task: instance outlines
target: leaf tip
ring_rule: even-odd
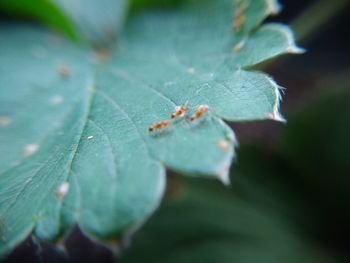
[[[296,46],[298,45],[293,44],[291,45],[287,48],[287,52],[291,54],[302,54],[306,52],[306,49]]]
[[[225,134],[225,138],[219,140],[217,145],[218,145],[219,150],[220,149],[224,152],[226,152],[225,157],[221,164],[215,173],[217,177],[224,185],[228,186],[231,184],[230,179],[230,169],[232,162],[235,158],[235,152],[234,150],[238,145],[234,132],[229,128],[228,128]]]
[[[286,38],[287,42],[287,47],[286,52],[292,54],[302,54],[306,52],[306,50],[305,49],[298,46],[295,42],[295,36],[291,28],[285,25],[281,25],[279,28],[279,29],[283,34]]]
[[[282,53],[293,54],[302,54],[306,52],[305,48],[300,47],[296,44],[295,37],[295,36],[293,32],[289,26],[283,24],[271,23],[270,24],[266,24],[264,28],[269,28],[267,29],[273,30],[279,33],[284,37],[285,41],[285,45],[284,52]]]
[[[270,77],[267,77],[271,85],[275,90],[275,100],[272,112],[267,114],[266,118],[272,120],[278,121],[284,123],[286,123],[286,119],[281,115],[280,110],[280,103],[282,99],[281,92],[283,88],[277,85],[275,81]]]
[[[276,0],[266,0],[267,10],[267,14],[270,15],[276,15],[281,11],[282,7],[280,3]]]
[[[219,171],[218,169],[217,176],[218,178],[224,185],[229,186],[231,184],[229,172],[230,164],[231,163],[227,164],[221,167]]]
[[[275,112],[270,113],[267,115],[267,119],[278,121],[284,123],[286,123],[287,122],[285,118],[277,111],[273,111]]]

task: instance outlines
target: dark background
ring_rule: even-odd
[[[170,172],[167,195],[161,207],[139,232],[113,246],[117,256],[116,261],[127,262],[350,262],[350,168],[350,62],[350,11],[345,9],[317,29],[306,39],[298,42],[308,50],[304,55],[282,57],[258,67],[274,77],[279,85],[286,87],[281,110],[289,123],[285,124],[269,121],[232,124],[240,143],[237,162],[232,169],[232,187],[226,188],[217,182],[200,179],[187,179]],[[29,238],[6,258],[3,262],[114,262],[113,254],[109,249],[86,238],[76,228],[65,243],[65,250],[46,243],[39,243]],[[302,1],[284,0],[281,14],[268,20],[291,23],[315,1]],[[121,247],[126,249],[121,260]]]

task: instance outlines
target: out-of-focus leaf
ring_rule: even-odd
[[[78,39],[78,34],[72,23],[65,13],[54,3],[48,0],[0,0],[0,11],[10,15],[21,16],[32,18],[36,19],[42,23],[46,24],[64,33],[69,37],[73,39]]]
[[[336,197],[340,202],[344,201],[347,202],[350,198],[348,189],[350,182],[349,174],[350,166],[350,140],[348,139],[350,132],[350,109],[348,106],[350,99],[350,91],[348,81],[349,71],[346,71],[343,75],[327,81],[322,86],[324,91],[317,97],[310,101],[294,115],[291,118],[287,128],[281,139],[281,150],[291,162],[296,170],[301,171],[305,174],[305,179],[323,188],[327,188],[331,192],[335,192],[344,194],[343,198]]]
[[[96,46],[109,46],[114,41],[122,26],[125,18],[128,7],[128,0],[52,0],[56,3],[63,9],[74,22],[74,23],[86,39],[87,41]]]
[[[241,69],[278,55],[300,51],[294,44],[292,35],[287,26],[272,24],[259,27],[264,17],[271,13],[271,1],[249,1],[244,10],[244,22],[238,29],[232,30],[232,15],[239,8],[231,0],[219,1],[191,1],[175,10],[142,12],[134,16],[119,38],[118,45],[110,50],[110,60],[106,64],[98,60],[109,54],[94,53],[88,49],[82,49],[38,30],[17,26],[2,28],[0,38],[0,93],[0,130],[0,213],[4,226],[1,233],[0,252],[4,253],[33,231],[41,239],[54,240],[77,222],[88,235],[104,240],[130,231],[139,226],[156,207],[163,193],[165,166],[185,174],[192,174],[218,178],[228,184],[228,172],[234,153],[234,134],[221,118],[229,120],[281,119],[278,109],[280,96],[277,84],[264,74]],[[147,130],[155,122],[169,119],[176,106],[187,103],[190,108],[185,117],[176,119],[168,127],[152,133]],[[210,108],[203,116],[192,122],[187,119],[203,104]]]
[[[142,9],[159,8],[157,9],[172,8],[178,6],[185,3],[186,0],[130,0],[130,8],[132,12]]]
[[[236,195],[234,189],[224,189],[213,182],[195,181],[188,180],[177,191],[177,195],[164,203],[160,209],[136,236],[130,248],[121,258],[121,262],[139,262],[145,259],[150,262],[175,262],[179,263],[188,262],[266,262],[270,263],[289,262],[332,262],[328,256],[305,240],[304,236],[300,235],[293,224],[285,220],[269,207],[258,205]],[[261,197],[268,195],[267,191],[260,189]],[[248,158],[242,162],[249,162],[253,167],[255,162]],[[239,187],[245,187],[239,183]]]
[[[74,40],[83,38],[93,45],[99,47],[103,47],[110,46],[115,39],[117,34],[122,27],[128,8],[128,0],[2,0],[0,3],[0,11],[4,12],[11,15],[22,16],[36,19],[40,22],[48,25],[64,33]]]

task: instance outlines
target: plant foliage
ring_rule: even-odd
[[[222,120],[246,121],[270,118],[282,121],[278,110],[280,97],[278,85],[268,76],[259,72],[247,71],[247,68],[281,54],[302,52],[295,46],[290,28],[280,24],[268,24],[260,26],[265,17],[278,11],[278,5],[273,1],[239,1],[234,4],[231,0],[214,1],[208,0],[197,1],[193,0],[171,9],[139,11],[131,16],[118,36],[118,41],[108,49],[94,49],[75,45],[50,32],[37,27],[24,25],[1,25],[0,40],[0,121],[0,213],[2,223],[0,245],[0,254],[5,253],[31,233],[44,240],[56,240],[76,224],[91,236],[104,241],[132,231],[140,225],[158,205],[164,190],[166,167],[184,174],[216,177],[228,184],[228,173],[234,154],[235,139],[232,131]],[[110,21],[98,10],[69,14],[87,37],[94,44],[108,42],[103,33],[117,31],[119,21]],[[176,107],[187,104],[189,109],[184,116],[171,120],[171,125],[153,132],[148,131],[150,125],[170,118]],[[197,111],[199,105],[207,105],[209,110],[192,122],[187,118]],[[60,5],[70,5],[74,2],[60,0]],[[82,22],[81,17],[89,17],[89,23]],[[92,24],[108,30],[92,29]]]

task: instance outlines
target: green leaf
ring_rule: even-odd
[[[128,5],[128,0],[53,0],[57,5],[61,7],[73,21],[76,26],[88,42],[96,46],[107,46],[111,44],[122,27],[124,19],[125,18]]]
[[[185,179],[178,177],[170,177],[168,194],[161,207],[137,234],[133,239],[131,247],[121,255],[120,262],[139,262],[146,258],[150,262],[308,262],[349,262],[344,256],[348,250],[346,246],[340,246],[339,243],[346,243],[348,232],[347,227],[349,220],[349,179],[347,175],[350,168],[348,161],[350,157],[348,151],[350,144],[347,139],[350,132],[350,108],[346,106],[350,100],[349,77],[349,69],[340,75],[324,80],[318,88],[318,94],[309,100],[288,118],[288,124],[282,129],[281,145],[267,148],[263,145],[244,145],[239,148],[237,165],[230,171],[234,176],[232,188],[223,188],[212,182]]]
[[[315,184],[327,194],[326,196],[335,200],[338,206],[345,201],[347,207],[350,196],[348,189],[350,184],[348,173],[350,168],[349,161],[350,155],[349,151],[350,145],[348,138],[350,131],[350,109],[347,105],[350,98],[349,79],[349,69],[348,69],[332,78],[326,78],[319,87],[320,92],[292,116],[288,124],[288,128],[282,133],[282,137],[280,141],[279,151],[284,154],[286,159],[290,160],[291,164],[295,170],[303,173],[303,181],[307,182],[311,185]]]
[[[7,14],[32,18],[36,19],[40,22],[48,25],[64,33],[73,40],[79,40],[83,37],[88,42],[95,46],[103,47],[111,44],[122,27],[128,8],[128,0],[102,0],[98,1],[92,0],[2,0],[0,3],[0,10]]]
[[[133,13],[134,12],[138,10],[154,8],[162,9],[169,8],[173,8],[182,4],[186,1],[184,0],[130,0],[130,9]]]
[[[274,193],[275,187],[257,187],[259,191],[251,194],[264,198],[261,203],[257,204],[237,195],[237,190],[250,192],[247,186],[239,182],[231,188],[221,189],[223,187],[214,183],[200,180],[176,180],[173,186],[175,189],[172,196],[167,199],[160,208],[133,240],[132,246],[121,255],[121,263],[141,262],[145,259],[150,262],[175,262],[179,263],[192,262],[266,262],[270,263],[287,262],[334,262],[334,257],[333,259],[299,232],[301,228],[279,215],[279,210],[266,200],[266,196],[274,199],[282,197]],[[246,165],[255,166],[255,160],[246,155],[241,161]],[[246,173],[239,175],[238,179],[254,181],[250,178],[252,174]],[[273,178],[270,173],[264,179],[268,181]],[[283,205],[288,209],[291,204],[284,201]],[[289,195],[283,194],[284,198]]]
[[[48,0],[2,0],[0,3],[0,11],[1,11],[9,15],[23,16],[36,19],[42,23],[44,23],[64,33],[72,39],[78,39],[78,34],[75,29],[70,20],[62,10],[55,4]]]
[[[101,62],[92,50],[80,48],[40,30],[22,26],[4,26],[0,32],[0,84],[0,157],[0,214],[3,225],[1,233],[0,254],[5,253],[32,232],[41,239],[55,240],[77,223],[88,235],[105,240],[132,231],[140,225],[157,206],[162,196],[165,178],[165,167],[190,175],[200,175],[219,178],[225,183],[229,183],[228,172],[234,153],[235,139],[232,130],[221,120],[252,120],[269,118],[281,120],[278,110],[280,96],[278,87],[270,77],[258,72],[247,71],[243,69],[280,54],[301,51],[295,47],[289,28],[278,23],[258,27],[264,17],[271,12],[270,1],[253,1],[245,10],[245,22],[237,33],[232,28],[232,15],[237,9],[231,1],[190,1],[185,5],[173,10],[136,13],[118,39],[118,45],[110,50],[111,57],[107,63]],[[177,118],[170,126],[155,132],[149,132],[148,127],[154,123],[168,119],[177,105],[184,105],[187,101],[190,108],[185,118]],[[208,105],[209,111],[196,121],[190,122],[187,117],[193,114],[201,104]]]

